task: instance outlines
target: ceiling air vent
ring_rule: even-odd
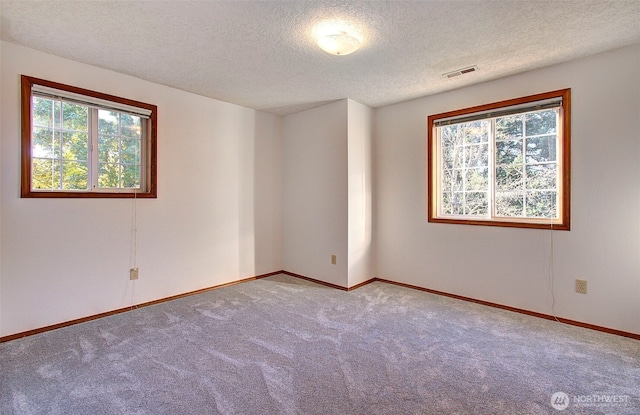
[[[478,67],[474,65],[475,66],[472,66],[446,73],[442,75],[448,78],[453,78],[461,75],[470,73],[474,72],[478,70]]]

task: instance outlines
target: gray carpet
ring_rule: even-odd
[[[640,414],[640,341],[629,339],[377,282],[348,293],[287,276],[279,275],[200,294],[25,338],[0,344],[0,414],[481,414]],[[552,394],[564,391],[568,400],[556,399],[556,406],[567,406],[562,412],[552,406]]]

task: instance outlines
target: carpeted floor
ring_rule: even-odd
[[[17,340],[0,344],[0,414],[340,414],[640,414],[640,341],[588,330],[379,282],[346,292],[283,275],[279,275],[212,291]]]

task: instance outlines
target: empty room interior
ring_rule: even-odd
[[[640,413],[640,1],[496,1],[25,1],[1,0],[0,287],[0,414],[141,413],[301,414],[448,413],[469,414]]]

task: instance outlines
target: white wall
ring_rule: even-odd
[[[373,277],[371,262],[372,236],[372,109],[349,98],[284,117],[283,140],[283,215],[283,262],[284,270],[343,287],[352,287]],[[331,265],[331,255],[337,255],[337,264]]]
[[[214,100],[1,42],[0,215],[0,336],[6,335],[282,269],[346,287],[376,276],[393,280],[636,333],[640,330],[640,47],[633,47],[372,111],[352,100],[343,100],[282,118]],[[426,116],[435,113],[567,87],[572,87],[572,231],[553,233],[553,311],[550,287],[551,233],[547,231],[426,223]],[[137,201],[139,281],[130,282],[132,200],[23,199],[19,198],[20,144],[19,74],[25,74],[156,104],[159,108],[159,199]],[[574,278],[589,280],[589,295],[574,292]],[[374,125],[373,156],[369,151],[371,121]],[[330,265],[330,254],[338,255],[338,265]]]
[[[529,310],[640,334],[640,47],[636,46],[400,104],[377,109],[374,122],[375,176],[375,233],[377,273],[380,277]],[[572,213],[571,232],[538,230],[427,223],[426,215],[426,119],[428,115],[568,87],[572,88]],[[588,279],[589,291],[587,295],[574,293],[575,278]],[[553,274],[549,272],[553,236]],[[553,280],[554,310],[550,291],[551,275]]]
[[[348,165],[347,132],[347,100],[342,100],[283,117],[283,266],[284,270],[347,288],[348,262]],[[331,255],[337,255],[337,265],[331,265]]]
[[[199,96],[2,42],[1,47],[1,150],[0,213],[1,217],[0,318],[0,335],[7,335],[190,291],[282,269],[281,254],[281,117],[263,113]],[[128,270],[132,263],[132,200],[86,199],[21,199],[19,195],[20,171],[20,73],[158,105],[158,199],[137,200],[138,235],[137,264],[140,269],[140,280],[129,282]]]
[[[372,267],[372,174],[372,132],[373,112],[371,108],[352,100],[348,100],[348,286],[351,287],[373,278]]]
[[[256,238],[255,249],[255,262],[262,265],[256,268],[260,270],[259,274],[268,269],[273,270],[283,270],[282,257],[282,183],[282,118],[261,112],[256,112],[255,125],[256,137],[253,150],[259,162],[254,164],[253,178],[254,192],[254,208],[252,213],[254,218],[254,225],[253,230]]]

